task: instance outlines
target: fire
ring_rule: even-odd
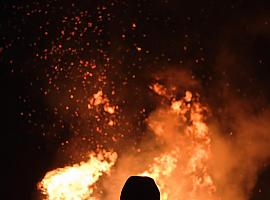
[[[90,154],[88,162],[83,162],[74,165],[56,169],[47,173],[43,179],[38,185],[38,187],[47,198],[49,200],[80,200],[89,199],[93,193],[94,189],[93,187],[94,185],[104,173],[109,173],[111,168],[115,163],[117,158],[117,154],[113,152],[101,152],[97,154]]]
[[[211,135],[207,125],[205,122],[205,112],[207,112],[207,108],[201,105],[198,98],[193,97],[191,92],[187,91],[184,97],[180,99],[172,98],[169,105],[160,109],[153,113],[149,118],[148,124],[150,128],[156,135],[158,139],[163,140],[166,151],[163,155],[154,159],[154,163],[141,175],[147,175],[155,179],[161,191],[162,196],[161,197],[162,200],[175,199],[191,199],[196,200],[211,199],[215,199],[214,195],[216,187],[212,178],[209,172],[208,162],[211,157]],[[156,92],[166,98],[171,98],[157,91]]]
[[[185,91],[183,98],[177,98],[170,93],[170,90],[159,84],[155,84],[150,88],[162,98],[168,99],[162,105],[148,116],[147,123],[148,127],[160,144],[159,149],[155,150],[156,156],[151,160],[147,160],[150,164],[145,166],[145,170],[138,174],[144,176],[151,176],[156,182],[161,192],[161,200],[177,200],[181,199],[200,200],[214,200],[218,199],[215,195],[216,187],[215,183],[211,175],[208,162],[211,158],[211,134],[205,121],[206,119],[207,108],[200,103],[198,94],[194,95],[189,91]],[[100,197],[96,197],[93,192],[99,178],[104,173],[108,173],[116,161],[116,153],[107,153],[101,158],[100,154],[96,155],[90,155],[89,161],[78,164],[57,169],[47,173],[43,180],[38,184],[39,188],[50,200],[65,199],[100,199]],[[108,98],[104,95],[102,91],[98,91],[89,101],[89,108],[95,108],[101,105],[104,111],[113,114],[116,108],[110,104]],[[135,167],[129,163],[125,163],[124,168],[118,167],[118,170],[128,170]],[[114,181],[120,179],[112,174]],[[118,190],[125,183],[120,182]],[[113,125],[113,120],[108,123]],[[111,195],[113,199],[118,197]],[[138,159],[135,156],[134,160]]]
[[[143,176],[148,176],[154,179],[156,182],[160,191],[161,191],[161,200],[166,200],[168,199],[168,195],[169,189],[165,187],[166,182],[163,181],[162,178],[169,178],[174,169],[175,171],[177,160],[175,156],[174,157],[175,152],[170,153],[172,154],[165,154],[159,157],[156,157],[152,166],[146,171],[138,175]]]

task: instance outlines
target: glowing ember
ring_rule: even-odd
[[[109,102],[108,101],[108,99],[103,96],[103,92],[102,91],[98,91],[97,93],[93,95],[93,99],[92,97],[89,102],[90,102],[89,106],[92,107],[90,106],[95,106]]]
[[[104,105],[103,106],[104,111],[110,114],[114,114],[116,109],[116,106],[111,105],[108,98],[104,95],[102,90],[99,91],[93,95],[93,97],[89,99],[88,108],[89,109],[91,109],[100,105]]]
[[[38,185],[38,187],[42,192],[50,200],[58,200],[62,199],[69,200],[78,200],[89,199],[93,192],[93,188],[94,184],[98,181],[100,176],[104,173],[109,173],[111,168],[114,164],[117,157],[117,153],[107,152],[103,152],[98,154],[91,154],[89,159],[87,162],[83,162],[74,165],[56,169],[47,173],[43,179]]]
[[[151,85],[149,88],[153,90],[153,91],[159,95],[165,96],[167,92],[166,88],[162,85],[158,83],[154,83],[156,84]]]

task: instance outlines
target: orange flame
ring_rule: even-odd
[[[114,164],[117,158],[117,154],[112,152],[102,152],[98,154],[90,154],[88,162],[83,162],[74,165],[56,169],[47,173],[43,179],[38,185],[38,187],[47,198],[49,200],[78,200],[89,199],[93,192],[93,188],[94,184],[98,181],[100,176],[104,173],[109,173],[111,168]]]
[[[139,175],[152,177],[156,182],[161,192],[161,200],[175,199],[206,200],[216,200],[215,194],[216,188],[215,184],[210,174],[210,170],[208,164],[211,157],[211,134],[205,121],[205,113],[207,113],[207,108],[203,106],[199,101],[199,97],[194,95],[189,91],[185,91],[185,96],[179,99],[167,95],[167,89],[163,86],[159,84],[154,84],[153,89],[157,94],[169,100],[170,104],[163,106],[150,114],[147,121],[149,129],[156,135],[156,139],[162,143],[160,150],[156,150],[160,155],[155,157],[150,165],[142,172]],[[64,200],[75,199],[99,199],[93,194],[94,188],[100,176],[104,173],[108,173],[116,161],[116,153],[107,152],[100,158],[100,154],[96,155],[90,155],[89,161],[78,164],[57,169],[47,173],[43,180],[38,184],[38,188],[51,200],[66,199]],[[114,109],[110,108],[109,100],[103,94],[101,90],[89,100],[89,107],[103,105],[103,108],[106,112],[113,113]]]
[[[173,155],[175,152],[170,153],[172,154],[165,154],[159,157],[154,158],[154,162],[150,168],[146,171],[138,175],[143,176],[148,176],[152,178],[156,181],[160,191],[161,191],[161,200],[167,200],[169,191],[168,188],[165,188],[165,184],[164,180],[162,180],[163,177],[168,178],[176,167],[177,160],[175,156]]]
[[[147,175],[155,179],[161,191],[161,200],[174,199],[191,199],[196,200],[215,199],[214,195],[216,187],[208,169],[208,162],[211,156],[211,136],[207,124],[204,122],[205,118],[204,113],[208,110],[200,104],[198,99],[194,98],[191,92],[187,91],[182,99],[176,100],[178,99],[173,98],[169,107],[163,107],[155,112],[149,117],[148,124],[150,128],[164,143],[166,153],[159,157],[155,158],[154,163],[147,171],[141,174],[143,175]],[[160,95],[165,96],[158,91],[155,91]]]

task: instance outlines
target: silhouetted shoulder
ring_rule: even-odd
[[[128,178],[121,192],[121,195],[120,200],[160,200],[160,193],[158,188],[153,179],[149,177],[137,176],[132,176]]]

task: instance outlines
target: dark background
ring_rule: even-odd
[[[269,76],[270,58],[270,9],[268,1],[246,1],[242,0],[228,1],[217,1],[211,0],[203,1],[156,0],[150,1],[69,1],[11,1],[0,1],[0,52],[1,130],[1,151],[4,158],[1,162],[5,169],[2,173],[4,188],[4,199],[32,199],[36,184],[48,170],[53,168],[55,164],[55,156],[62,144],[72,133],[69,128],[59,128],[52,126],[52,122],[58,119],[50,109],[40,89],[46,87],[47,83],[43,79],[44,71],[49,66],[35,57],[35,54],[50,46],[57,34],[59,24],[64,16],[72,16],[81,11],[87,10],[93,15],[89,18],[95,22],[98,17],[97,7],[105,5],[109,7],[109,12],[113,16],[111,21],[104,20],[99,22],[105,32],[101,37],[94,34],[88,36],[89,41],[98,39],[113,42],[111,47],[101,46],[118,60],[122,61],[120,65],[122,76],[129,78],[130,74],[138,75],[155,71],[163,70],[169,66],[187,68],[202,84],[205,95],[213,105],[222,103],[219,94],[211,94],[211,91],[219,87],[224,88],[229,87],[231,94],[243,99],[256,99],[259,103],[255,110],[259,111],[269,106],[270,98],[270,80]],[[260,172],[251,200],[266,200],[270,198],[270,170],[268,165]],[[150,52],[141,57],[134,49],[138,46]],[[43,136],[49,133],[58,132],[58,135]],[[44,37],[45,29],[50,33],[48,37]],[[122,40],[122,34],[126,34],[126,39]],[[132,28],[132,23],[136,23],[136,28]],[[40,30],[40,26],[47,27]],[[110,7],[111,3],[115,5]]]

